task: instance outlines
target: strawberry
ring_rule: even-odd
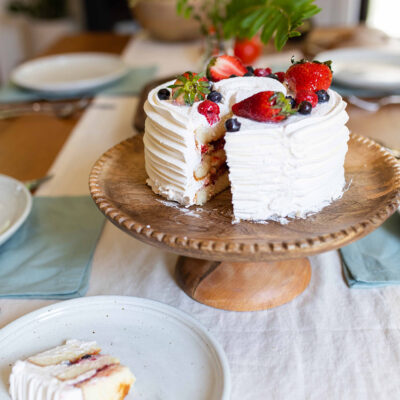
[[[330,87],[332,80],[331,61],[326,61],[322,63],[318,61],[312,61],[302,60],[296,63],[292,57],[292,65],[286,72],[285,79],[288,84],[289,89],[294,92],[297,92],[305,90],[310,92],[314,92],[320,90],[326,90]]]
[[[271,68],[270,68],[266,67],[268,68],[256,68],[254,71],[254,75],[260,77],[266,77],[272,73],[272,72]]]
[[[210,61],[207,67],[207,77],[211,80],[215,82],[228,78],[232,75],[241,76],[248,72],[244,65],[242,63],[240,59],[234,56],[226,55],[220,55],[222,56],[213,57]]]
[[[249,39],[236,39],[234,47],[234,55],[240,58],[243,63],[247,65],[252,63],[260,56],[262,49],[262,43],[258,36],[254,36],[253,38]]]
[[[294,114],[297,110],[293,110],[289,100],[285,98],[284,94],[280,92],[264,91],[265,92],[260,92],[233,105],[232,110],[235,115],[261,122],[278,122],[284,120],[290,115]]]
[[[199,101],[205,99],[206,95],[210,93],[209,82],[203,74],[199,74],[190,72],[186,72],[178,77],[177,78],[173,85],[167,86],[172,89],[172,94],[173,102],[178,105],[187,105],[191,106],[194,102]]]
[[[198,112],[206,117],[207,120],[210,125],[212,125],[219,121],[220,119],[219,115],[220,111],[218,104],[215,103],[209,100],[204,100],[206,101],[201,102],[198,107]]]
[[[309,102],[312,106],[314,108],[318,103],[318,96],[316,93],[303,90],[298,92],[297,91],[295,100],[297,105],[298,105],[304,101],[305,101]]]
[[[275,72],[275,74],[278,78],[278,80],[282,83],[284,82],[285,78],[285,72]]]

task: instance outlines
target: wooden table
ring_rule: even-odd
[[[79,118],[79,116],[66,120],[62,120],[48,116],[26,116],[14,120],[0,121],[0,173],[12,176],[20,180],[27,180],[37,178],[45,175],[62,147]],[[362,135],[371,137],[382,142],[387,146],[400,149],[400,105],[392,105],[385,107],[376,113],[370,113],[359,109],[353,106],[348,107],[350,118],[348,125],[352,131]],[[118,54],[122,52],[130,37],[124,35],[89,33],[70,36],[61,39],[42,55],[58,54],[67,52],[100,51]]]
[[[52,116],[32,115],[10,120],[0,121],[0,173],[12,176],[20,180],[34,179],[45,175],[79,119],[79,116],[63,120]],[[125,35],[103,34],[82,34],[64,37],[48,49],[43,55],[52,55],[64,53],[92,51],[106,52],[120,54],[131,37]]]

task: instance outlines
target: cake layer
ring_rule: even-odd
[[[263,220],[272,219],[279,220],[284,216],[305,218],[308,213],[318,211],[335,199],[341,196],[345,182],[343,165],[346,152],[349,132],[345,124],[349,118],[345,110],[346,104],[336,92],[329,90],[330,99],[327,103],[318,105],[309,116],[293,116],[281,123],[261,123],[243,118],[237,118],[242,124],[240,131],[229,133],[225,136],[227,160],[229,168],[234,212],[236,220]]]

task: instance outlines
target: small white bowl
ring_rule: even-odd
[[[22,225],[30,213],[32,206],[32,196],[24,184],[13,178],[0,174],[0,245],[9,239]]]

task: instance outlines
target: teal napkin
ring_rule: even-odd
[[[362,288],[379,287],[389,285],[400,284],[400,215],[397,211],[393,216],[388,219],[382,226],[367,236],[341,249],[341,253],[344,266],[344,276],[349,286],[353,288]]]
[[[80,196],[76,197],[34,197],[32,212],[22,227],[6,242],[0,248],[0,297],[23,298],[63,299],[83,296],[87,291],[93,253],[104,223],[105,219],[98,210],[89,196]]]
[[[87,91],[74,92],[66,94],[64,93],[57,94],[43,93],[22,89],[11,83],[9,83],[0,88],[0,103],[8,103],[29,102],[33,101],[46,100],[50,101],[55,100],[65,100],[74,99],[85,96],[90,97],[99,94],[111,96],[126,96],[139,94],[144,85],[145,85],[154,78],[157,69],[158,68],[154,66],[138,68],[131,68],[123,77],[116,81],[107,85],[103,86]]]

